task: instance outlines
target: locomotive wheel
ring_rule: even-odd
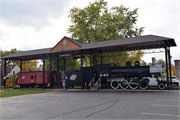
[[[119,82],[116,80],[112,80],[111,83],[111,87],[114,89],[118,89],[119,87]]]
[[[129,87],[132,89],[137,89],[139,84],[138,84],[137,80],[133,80],[135,79],[131,80],[130,79]]]
[[[128,81],[124,79],[124,81],[123,79],[120,83],[120,87],[123,89],[127,89],[129,85],[128,86]]]
[[[161,88],[161,90],[165,88],[165,84],[164,83],[160,83],[158,86],[160,90]]]
[[[139,83],[139,87],[142,89],[147,89],[148,87],[148,82],[143,80],[140,80]]]

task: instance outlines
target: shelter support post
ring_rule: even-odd
[[[103,57],[101,52],[101,64],[103,64]]]
[[[59,57],[57,55],[57,72],[59,72]]]
[[[6,59],[4,59],[4,76],[6,76]],[[6,86],[6,80],[4,80],[4,90]]]
[[[83,76],[83,50],[81,50],[81,89],[85,88],[84,87]]]
[[[93,61],[92,62],[94,67],[95,61],[95,56],[93,54]]]
[[[20,61],[20,74],[22,71],[22,58]]]
[[[93,66],[97,64],[96,57],[96,55],[94,55],[94,65]]]
[[[49,62],[50,70],[49,68],[50,74],[50,90],[52,87],[52,77],[51,66],[52,58],[52,54],[49,54]]]
[[[172,82],[172,78],[171,69],[171,60],[170,51],[170,47],[169,47],[168,51],[168,55],[169,63],[168,61],[169,65],[170,77],[170,82]]]
[[[90,82],[92,79],[92,49],[90,49]]]
[[[45,89],[45,54],[43,54],[43,89]]]
[[[64,64],[64,71],[66,71],[65,59],[65,57],[63,58]]]
[[[166,71],[167,83],[168,91],[169,89],[169,83],[168,70],[168,65],[167,61],[168,63],[167,58],[167,44],[165,42],[165,54],[166,66]]]

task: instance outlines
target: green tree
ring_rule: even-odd
[[[14,74],[11,78],[12,84],[16,85],[18,83],[17,79],[18,75],[16,74]]]
[[[88,3],[90,4],[86,7],[82,9],[75,7],[74,6],[71,10],[70,8],[69,16],[71,23],[72,21],[72,25],[70,25],[68,29],[68,33],[72,34],[72,37],[77,39],[81,42],[86,43],[109,40],[125,38],[132,37],[140,36],[143,32],[144,28],[142,27],[138,28],[135,26],[137,21],[138,15],[138,8],[135,9],[131,11],[130,9],[122,5],[118,7],[111,7],[110,10],[107,6],[107,2],[103,0],[97,0],[93,3]],[[139,56],[139,55],[136,57],[130,55],[126,56],[129,53],[125,52],[123,53],[115,53],[113,54],[115,57],[109,59],[105,59],[105,63],[111,62],[115,62],[116,64],[121,65],[128,60],[128,56],[130,58],[134,57],[135,58],[139,58],[140,62],[143,55]],[[95,59],[99,62],[99,57]],[[138,51],[133,52],[137,54]]]
[[[157,61],[156,62],[157,65],[161,65],[161,66],[165,67],[166,65],[165,61],[162,59],[160,59]]]
[[[142,56],[143,58],[143,53],[145,52],[142,51],[133,51],[135,52],[131,52],[131,54],[128,59],[128,61],[130,61],[132,65],[135,65],[136,60],[137,61],[141,61]],[[143,61],[142,60],[142,62],[143,62]]]
[[[1,50],[0,53],[0,57],[6,56],[9,55],[20,52],[22,51],[15,49],[17,48],[13,48],[9,51],[5,50],[6,51]],[[7,60],[7,64],[11,64],[10,63],[14,64],[18,61]],[[4,60],[1,59],[0,64],[0,65],[4,65]]]
[[[66,71],[75,70],[79,70],[80,68],[80,64],[81,64],[79,60],[80,59],[73,59],[73,57],[66,57],[65,59],[65,63]],[[51,68],[52,66],[52,71],[57,71],[57,59],[52,59]],[[63,59],[59,59],[59,71],[64,71],[64,60]],[[49,60],[48,58],[45,62],[45,70],[48,71],[49,71],[50,66],[49,65]]]
[[[98,0],[100,1],[96,1],[93,3],[89,3],[89,5],[83,9],[78,8],[74,7],[71,10],[70,8],[69,17],[72,23],[68,29],[68,33],[71,33],[73,38],[78,38],[79,41],[84,42],[92,42],[108,40],[115,39],[139,36],[142,34],[144,28],[143,27],[139,28],[135,27],[135,25],[137,21],[138,13],[137,15],[138,8],[135,9],[131,11],[130,9],[125,7],[122,5],[118,7],[112,7],[108,10],[107,4],[108,3],[103,0]]]
[[[38,69],[37,64],[38,66],[38,62],[33,60],[34,61],[22,61],[22,72],[25,72],[34,71]],[[20,62],[18,62],[19,67],[20,66]]]
[[[165,67],[166,65],[165,61],[162,59],[158,59],[160,60],[155,60],[155,62],[157,65],[161,65],[161,66]],[[151,61],[149,64],[148,62],[148,65],[152,65]]]

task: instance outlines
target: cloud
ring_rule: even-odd
[[[21,27],[30,26],[34,28],[35,30],[39,30],[45,27],[50,26],[53,24],[51,20],[51,18],[57,19],[61,18],[64,14],[68,14],[66,13],[65,12],[66,6],[68,6],[68,2],[60,1],[50,1],[52,2],[44,1],[35,1],[37,2],[29,1],[18,1],[12,2],[14,1],[4,2],[2,0],[2,16],[1,14],[2,20],[2,24],[13,27]]]
[[[64,36],[69,36],[66,31],[70,24],[71,26],[70,20],[68,17],[68,12],[73,6],[81,8],[87,7],[90,1],[92,4],[95,0],[50,0],[1,0],[2,11],[1,19],[2,17],[1,35],[1,39],[0,44],[3,50],[9,50],[12,48],[16,48],[19,50],[28,50],[39,49],[43,48],[52,47]],[[139,15],[138,20],[137,27],[145,27],[145,31],[144,31],[143,35],[152,34],[167,37],[174,38],[178,47],[171,48],[172,59],[180,58],[180,53],[179,20],[179,15],[180,11],[178,5],[178,0],[171,0],[173,1],[166,0],[160,1],[156,0],[145,0],[141,1],[125,0],[104,0],[108,2],[108,7],[115,6],[120,6],[122,3],[125,7],[129,7],[132,10],[139,7],[138,13]],[[142,58],[147,62],[151,62],[151,57],[155,57],[158,59],[164,59],[165,57],[164,53],[157,53],[155,54],[147,54]]]

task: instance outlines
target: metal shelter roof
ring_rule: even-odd
[[[168,47],[176,46],[176,44],[173,38],[169,38],[160,36],[152,35],[146,35],[144,36],[143,36],[127,38],[112,40],[103,41],[90,43],[82,43],[75,39],[70,38],[65,36],[64,38],[65,38],[78,45],[79,46],[81,47],[77,48],[61,50],[51,51],[54,47],[42,49],[32,50],[28,51],[24,51],[6,56],[2,57],[1,58],[1,59],[20,60],[29,60],[42,59],[44,53],[46,56],[46,57],[50,54],[52,54],[53,57],[57,57],[76,56],[81,55],[81,50],[83,50],[83,54],[86,55],[90,54],[89,53],[89,49],[92,49],[92,54],[108,53],[115,52],[127,51],[140,50],[153,49],[160,48],[164,48],[166,42]]]

